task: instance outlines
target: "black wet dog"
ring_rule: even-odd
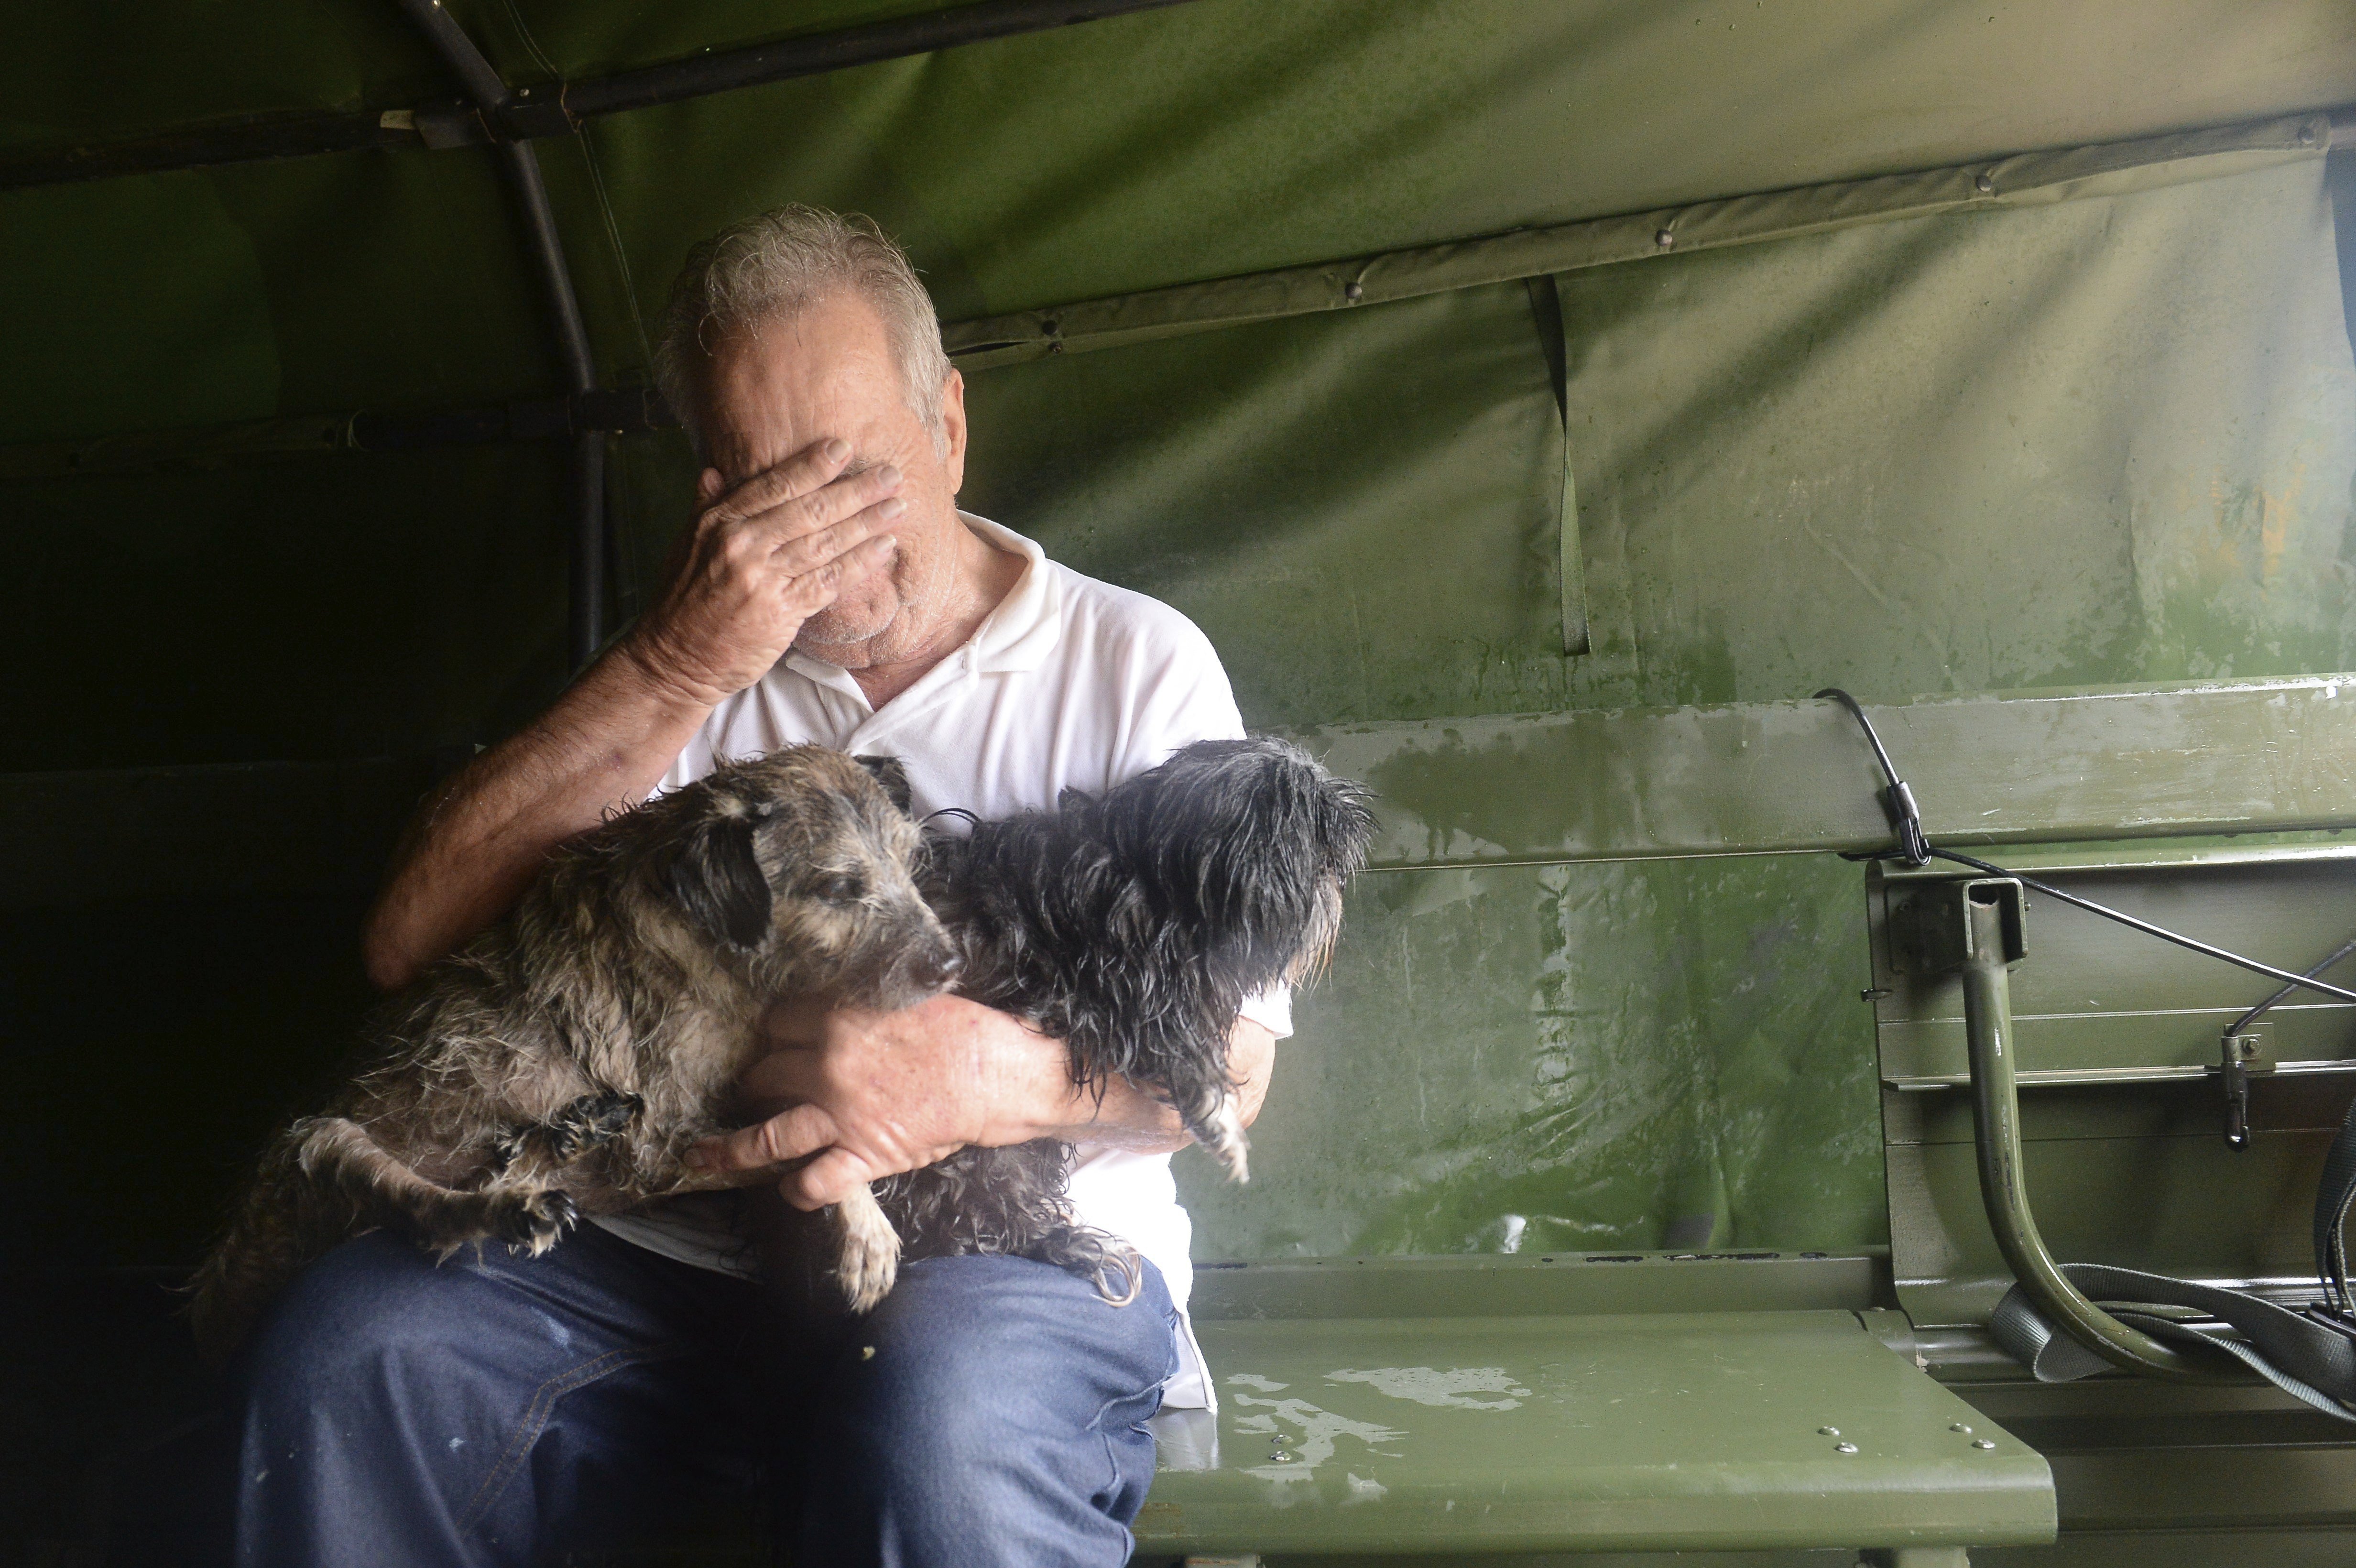
[[[1278,740],[1201,741],[1098,797],[1067,789],[1055,810],[976,824],[969,837],[936,834],[920,885],[963,954],[956,990],[1068,1042],[1073,1082],[1099,1090],[1116,1073],[1169,1100],[1186,1128],[1242,1180],[1246,1144],[1227,1062],[1229,1038],[1246,997],[1274,986],[1312,978],[1339,933],[1344,883],[1365,859],[1375,824],[1361,787],[1331,775],[1297,747]],[[1126,1254],[1073,1222],[1065,1193],[1069,1148],[1045,1140],[1008,1148],[965,1150],[937,1165],[877,1183],[876,1195],[911,1256],[1004,1252],[1055,1263],[1108,1284],[1112,1271],[1135,1283]]]

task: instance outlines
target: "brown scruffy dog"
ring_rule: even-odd
[[[580,1212],[616,1213],[708,1183],[681,1163],[693,1142],[723,1130],[731,1086],[755,1050],[758,1017],[776,998],[806,995],[881,1010],[910,1006],[941,990],[961,958],[916,885],[924,836],[905,810],[905,783],[897,763],[803,745],[732,766],[614,819],[561,848],[513,912],[388,1005],[369,1031],[372,1063],[329,1113],[295,1122],[271,1147],[227,1234],[197,1275],[193,1326],[209,1354],[224,1360],[294,1275],[344,1239],[377,1225],[399,1228],[444,1256],[467,1243],[498,1239],[538,1254],[554,1243]],[[880,1300],[895,1273],[900,1240],[864,1189],[831,1211],[839,1279],[856,1310]]]

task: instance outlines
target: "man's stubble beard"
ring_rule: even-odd
[[[932,628],[927,624],[947,598],[955,551],[944,540],[944,548],[930,551],[910,572],[897,570],[909,563],[905,555],[895,552],[887,572],[892,593],[887,613],[879,624],[845,625],[843,614],[831,603],[805,621],[793,644],[798,650],[843,667],[868,667],[919,654]],[[839,656],[864,645],[868,656],[853,667]],[[894,632],[908,638],[908,646],[894,645]]]

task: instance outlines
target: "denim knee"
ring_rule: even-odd
[[[1172,1311],[1157,1274],[1131,1304],[1115,1308],[1062,1271],[1018,1258],[963,1258],[923,1263],[877,1314],[843,1391],[847,1415],[862,1456],[898,1495],[939,1495],[943,1477],[962,1474],[1026,1475],[1037,1472],[1049,1450],[1065,1449],[1086,1435],[1126,1432],[1151,1414],[1176,1359]]]
[[[285,1410],[330,1408],[395,1374],[404,1365],[430,1371],[429,1361],[447,1354],[448,1304],[454,1296],[471,1293],[457,1271],[437,1271],[432,1260],[403,1240],[379,1231],[347,1243],[309,1266],[268,1310],[241,1358],[242,1380],[252,1398]]]

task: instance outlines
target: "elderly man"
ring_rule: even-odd
[[[644,1520],[690,1465],[748,1454],[765,1425],[794,1434],[777,1509],[804,1563],[1119,1564],[1154,1464],[1145,1421],[1161,1405],[1212,1403],[1185,1317],[1188,1228],[1167,1165],[1186,1136],[1165,1104],[1119,1080],[1100,1102],[1069,1083],[1060,1045],[984,1007],[948,997],[898,1014],[785,1012],[744,1092],[778,1114],[701,1151],[702,1161],[744,1183],[781,1180],[792,1204],[822,1208],[855,1183],[925,1165],[960,1147],[1059,1137],[1077,1147],[1071,1192],[1083,1219],[1130,1240],[1150,1263],[1139,1298],[1119,1307],[1053,1266],[1001,1256],[918,1261],[852,1337],[787,1333],[750,1278],[733,1198],[695,1199],[580,1230],[538,1260],[488,1247],[439,1265],[399,1237],[365,1235],[322,1260],[282,1300],[258,1339],[245,1376],[239,1552],[248,1563],[524,1563],[619,1521]],[[985,816],[1050,805],[1063,787],[1102,790],[1195,740],[1242,733],[1229,688],[1208,641],[1175,611],[1051,563],[1030,539],[956,508],[968,439],[961,380],[945,358],[932,306],[904,257],[867,221],[793,207],[735,226],[693,253],[664,325],[658,371],[704,459],[696,515],[660,600],[534,723],[482,756],[429,806],[406,840],[366,933],[371,976],[396,987],[501,914],[554,845],[658,789],[687,784],[725,759],[805,741],[904,760],[919,812],[958,806]],[[1274,995],[1248,1007],[1231,1044],[1248,1122],[1263,1094],[1286,1000]],[[778,1351],[799,1394],[787,1411],[750,1370]]]

